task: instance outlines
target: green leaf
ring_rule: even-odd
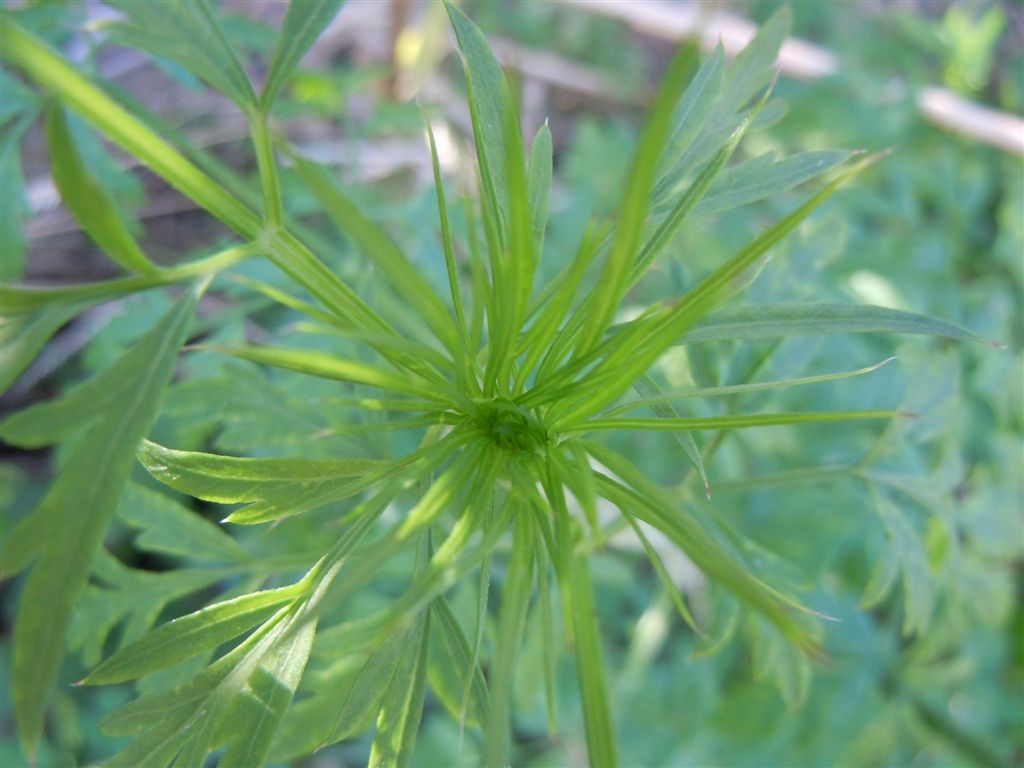
[[[538,129],[531,146],[527,182],[531,210],[534,241],[534,249],[538,256],[542,253],[545,231],[547,225],[552,181],[553,155],[552,138],[548,122],[546,122]]]
[[[122,107],[78,71],[76,67],[16,23],[9,14],[0,15],[0,34],[4,41],[0,56],[20,68],[41,86],[56,95],[114,142],[133,155],[176,188],[246,238],[256,239],[262,229],[262,223],[256,214],[208,176],[140,120]],[[125,7],[144,13],[168,9],[175,14],[179,4],[124,2]],[[152,29],[163,31],[159,22]]]
[[[21,139],[33,121],[34,115],[30,114],[5,125],[0,138],[0,221],[4,222],[0,236],[0,279],[5,281],[19,279],[24,275],[25,264],[26,239],[23,225],[26,211],[25,196],[25,185],[19,150]],[[5,96],[0,101],[0,109],[6,108],[21,86],[15,78],[0,69],[0,88]]]
[[[578,556],[573,560],[572,573],[573,600],[572,605],[573,627],[575,642],[575,653],[580,695],[582,702],[589,765],[613,768],[619,763],[601,645],[601,638],[587,556]]]
[[[816,412],[797,412],[770,414],[749,414],[702,417],[651,418],[643,417],[617,418],[598,418],[576,424],[562,426],[561,431],[569,433],[598,430],[635,429],[662,431],[736,429],[808,423],[839,422],[855,420],[886,420],[909,415],[898,411],[820,411]]]
[[[155,478],[179,491],[204,500],[220,503],[245,503],[250,505],[232,515],[232,521],[271,519],[312,509],[325,503],[351,496],[408,463],[369,459],[240,458],[195,452],[177,451],[146,441],[139,450],[140,461]]]
[[[256,363],[268,365],[320,377],[387,389],[429,400],[442,405],[448,405],[454,399],[457,404],[459,395],[449,392],[450,388],[409,375],[401,375],[366,363],[345,359],[323,352],[270,347],[252,346],[226,347],[210,346],[204,348],[215,350]]]
[[[359,209],[318,166],[302,159],[292,153],[295,169],[321,203],[342,234],[353,241],[358,251],[373,261],[380,269],[383,276],[406,302],[420,314],[437,337],[450,350],[456,349],[457,344],[453,322],[439,296],[385,230],[365,215]]]
[[[141,3],[130,0],[111,0],[111,4],[127,16],[127,21],[117,21],[104,24],[104,31],[115,41],[172,61],[206,82],[231,99],[244,110],[256,109],[257,99],[248,76],[227,41],[211,6],[204,0],[182,0],[172,3]]]
[[[281,722],[292,700],[308,660],[316,629],[316,621],[305,621],[287,637],[271,649],[247,681],[246,685],[236,697],[225,718],[227,722],[221,726],[233,734],[224,755],[218,763],[218,768],[251,768],[265,764],[267,756]]]
[[[521,647],[533,585],[534,525],[531,517],[525,513],[515,516],[512,550],[502,591],[501,609],[499,614],[497,643],[491,671],[490,695],[485,734],[485,764],[507,766],[511,762],[510,741],[512,690],[516,661]]]
[[[120,649],[91,672],[81,683],[89,685],[111,684],[135,679],[188,659],[206,650],[213,649],[267,619],[283,604],[294,600],[299,593],[293,585],[277,589],[262,591],[214,604],[159,626],[134,642]]]
[[[104,381],[108,387],[120,386],[123,395],[106,407],[96,406],[90,429],[74,445],[57,478],[38,507],[21,526],[45,525],[48,532],[40,554],[25,583],[14,633],[14,667],[12,681],[19,733],[27,752],[32,753],[41,733],[45,703],[56,681],[71,618],[131,468],[137,443],[143,438],[158,412],[163,392],[172,375],[179,348],[185,340],[202,284],[187,292],[167,314],[114,365],[82,390]]]
[[[158,269],[144,254],[129,231],[115,202],[105,189],[90,176],[82,161],[62,108],[55,105],[47,109],[46,132],[51,161],[52,176],[65,205],[86,232],[110,257],[129,270],[150,274],[154,274]]]
[[[474,726],[483,722],[483,715],[487,710],[488,693],[483,674],[465,635],[444,596],[435,599],[431,605],[431,629],[432,635],[429,654],[428,677],[433,691],[452,717],[460,722]],[[463,711],[464,695],[467,691],[465,710]]]
[[[11,318],[0,318],[0,394],[6,392],[10,387],[35,359],[53,335],[82,309],[77,305],[46,308],[26,316]],[[2,294],[0,294],[0,306],[3,306]]]
[[[664,394],[651,395],[605,411],[603,416],[608,417],[644,407],[655,408],[659,405],[682,399],[726,396],[834,381],[866,374],[877,370],[897,358],[893,356],[873,365],[853,370],[788,379],[746,384],[726,385],[715,387],[701,387]],[[656,412],[661,417],[673,418],[678,416],[667,412],[661,413]]]
[[[269,111],[280,90],[301,59],[336,15],[345,0],[291,0],[283,22],[281,31],[259,99],[261,108],[265,111]]]
[[[994,342],[984,339],[948,321],[888,308],[869,305],[840,305],[820,303],[800,304],[766,304],[719,311],[693,327],[682,336],[679,343],[694,343],[719,340],[824,335],[836,333],[903,333],[932,335],[999,346]]]
[[[420,613],[407,636],[404,649],[395,669],[394,678],[381,703],[377,723],[377,729],[372,744],[368,765],[372,768],[387,766],[401,767],[409,765],[423,710],[426,685],[426,674],[432,610],[428,609]]]
[[[700,451],[691,434],[686,431],[675,431],[673,434],[686,454],[692,466],[698,473],[703,483],[706,495],[710,498],[711,490]],[[657,398],[663,394],[653,379],[645,375],[634,382],[634,387],[643,398]],[[678,413],[670,403],[662,402],[651,402],[651,408],[660,419],[676,419],[680,418]]]
[[[822,150],[801,153],[778,160],[773,153],[768,153],[725,169],[711,186],[706,195],[694,209],[693,216],[712,215],[767,198],[793,188],[829,171],[850,158],[853,153],[841,150]]]
[[[802,610],[799,605],[756,578],[749,567],[724,545],[708,526],[692,512],[673,504],[668,494],[645,476],[642,471],[615,452],[599,444],[586,441],[584,445],[589,453],[625,482],[625,486],[602,473],[598,473],[598,486],[603,496],[619,507],[628,506],[638,518],[659,529],[687,554],[696,566],[769,620],[785,635],[812,656],[822,656],[821,647],[793,615],[794,609]]]
[[[362,732],[370,726],[380,711],[380,706],[390,687],[396,671],[396,667],[405,649],[408,633],[394,633],[383,640],[367,657],[344,699],[340,700],[340,708],[334,719],[334,726],[325,744],[334,743]]]
[[[902,511],[888,495],[876,490],[873,494],[876,511],[885,528],[889,544],[899,565],[905,598],[903,629],[905,635],[922,635],[928,630],[935,603],[935,591],[927,554],[921,538]],[[884,590],[878,588],[877,592],[884,594]]]
[[[684,46],[677,54],[663,80],[634,157],[620,207],[613,242],[593,298],[577,347],[578,354],[585,354],[603,337],[626,288],[626,281],[637,257],[649,208],[650,197],[655,180],[659,161],[669,135],[673,110],[693,72],[696,50],[693,46]]]
[[[508,198],[506,125],[517,122],[510,90],[503,72],[481,31],[453,4],[446,2],[445,6],[463,58],[468,87],[469,103],[483,191],[489,198],[499,222],[507,222],[510,214],[510,202]]]
[[[51,287],[20,286],[0,283],[0,305],[4,316],[20,315],[33,312],[51,306],[77,304],[80,311],[92,305],[151,288],[193,279],[200,276],[214,274],[255,254],[251,246],[236,246],[227,248],[212,255],[171,268],[163,269],[156,275],[136,275],[98,282]]]
[[[230,536],[217,526],[164,494],[135,483],[129,483],[121,499],[118,509],[118,515],[125,523],[142,530],[135,542],[136,546],[142,549],[186,558],[225,563],[250,563],[255,559]]]

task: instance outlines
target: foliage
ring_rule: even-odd
[[[572,650],[589,761],[613,765],[619,753],[605,654],[616,639],[601,622],[606,542],[623,528],[636,534],[665,595],[658,609],[676,610],[701,654],[722,648],[737,630],[750,638],[756,664],[794,706],[809,692],[809,657],[825,657],[820,623],[793,595],[812,571],[798,534],[754,535],[761,502],[730,521],[691,493],[694,478],[710,491],[705,464],[728,434],[757,427],[827,423],[844,447],[834,465],[787,464],[789,437],[753,438],[742,449],[765,459],[761,474],[714,485],[716,495],[807,480],[868,486],[887,545],[848,553],[865,566],[863,604],[879,605],[902,583],[905,634],[923,637],[936,607],[932,571],[956,543],[918,468],[879,463],[894,446],[927,442],[948,393],[910,385],[902,405],[885,385],[849,391],[858,408],[834,410],[825,396],[788,397],[879,370],[878,357],[823,373],[805,372],[816,348],[789,337],[888,332],[980,340],[956,324],[892,308],[802,301],[759,280],[770,254],[785,254],[806,268],[788,235],[815,236],[813,211],[880,156],[820,151],[731,162],[748,130],[770,117],[771,64],[789,25],[783,12],[730,64],[718,50],[698,66],[695,50],[683,46],[671,63],[632,156],[616,213],[593,218],[573,245],[549,239],[553,140],[546,125],[525,145],[511,90],[478,29],[455,8],[447,8],[463,59],[477,156],[478,199],[450,208],[429,122],[440,240],[434,264],[419,264],[336,180],[276,135],[268,119],[296,64],[341,3],[290,4],[263,88],[256,90],[209,4],[193,1],[176,4],[115,3],[126,17],[110,26],[115,39],[172,62],[230,97],[249,121],[263,199],[253,200],[242,181],[186,146],[174,147],[147,116],[135,115],[28,31],[16,12],[1,18],[5,61],[56,101],[45,109],[58,188],[87,233],[131,274],[110,281],[52,289],[3,284],[5,386],[70,316],[100,302],[183,282],[191,285],[87,381],[56,399],[9,416],[0,429],[7,443],[28,447],[61,444],[59,475],[38,506],[4,537],[3,574],[27,571],[16,620],[12,680],[20,738],[29,755],[36,748],[67,643],[90,668],[85,686],[137,681],[139,696],[108,713],[101,726],[110,736],[131,738],[111,760],[114,765],[201,765],[216,751],[223,766],[292,759],[374,729],[368,760],[375,765],[410,764],[428,691],[458,723],[480,729],[485,764],[518,762],[510,727],[521,660],[536,658],[551,735],[560,720],[560,647]],[[94,177],[68,130],[67,108],[231,228],[237,239],[211,255],[171,267],[159,267],[139,248],[114,196]],[[710,266],[699,253],[679,280],[646,280],[693,217],[719,215],[825,176],[827,180],[804,201]],[[194,317],[201,294],[231,292],[299,317],[294,333],[272,345],[246,344],[241,316]],[[372,282],[342,280],[330,242],[286,206],[292,186],[311,196],[371,271]],[[102,543],[114,515],[139,533],[135,547],[175,558],[176,568],[152,573],[125,565]],[[691,608],[668,567],[679,549],[708,579],[707,603]],[[251,527],[232,537],[182,505],[187,498],[231,506],[223,522]],[[189,376],[171,385],[172,370],[185,341],[198,339],[182,362]],[[33,119],[43,100],[31,95],[10,121]],[[724,365],[708,348],[750,343]],[[848,602],[813,601],[827,613],[856,614]],[[183,614],[172,602],[200,594],[201,608]],[[135,455],[155,482],[128,479]],[[930,379],[950,379],[944,358],[935,358]],[[883,663],[878,674],[890,686],[906,685]],[[929,513],[926,539],[915,524],[922,504]],[[965,736],[962,751],[989,755]],[[754,303],[727,304],[746,288]],[[917,715],[939,717],[921,700]]]

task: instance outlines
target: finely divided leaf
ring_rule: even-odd
[[[191,290],[107,372],[98,377],[124,384],[122,397],[96,413],[90,429],[77,441],[53,485],[29,520],[45,520],[49,533],[22,592],[14,640],[13,688],[19,733],[28,753],[32,753],[42,731],[44,708],[57,676],[72,615],[130,470],[136,445],[145,435],[158,412],[162,394],[171,377],[179,349],[185,338],[202,285]]]
[[[244,110],[256,108],[257,100],[249,78],[221,30],[214,11],[206,0],[179,0],[175,2],[139,2],[131,0],[111,0],[111,4],[127,15],[127,20],[104,24],[104,30],[114,41],[140,49],[153,55],[173,61],[229,97]]]
[[[259,99],[261,107],[265,112],[270,109],[281,88],[303,56],[336,15],[345,0],[291,0],[283,22],[280,36]]]
[[[136,483],[129,483],[118,507],[118,515],[125,523],[142,530],[135,542],[136,546],[144,550],[217,563],[251,563],[255,559],[221,528],[166,495]]]

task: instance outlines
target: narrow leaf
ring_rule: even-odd
[[[301,59],[336,15],[345,0],[291,0],[283,22],[281,31],[259,99],[261,107],[264,111],[269,111],[280,90]]]
[[[203,651],[217,647],[270,617],[280,605],[294,599],[298,595],[294,586],[254,593],[212,605],[159,626],[134,642],[120,649],[91,672],[81,683],[90,685],[111,684],[137,678],[192,657]]]
[[[129,231],[114,200],[90,175],[85,167],[68,126],[64,110],[58,106],[52,106],[47,110],[46,129],[53,179],[67,208],[87,233],[110,257],[129,270],[151,274],[159,270],[144,254]]]
[[[840,305],[820,303],[801,304],[771,304],[750,306],[716,312],[692,328],[680,339],[680,343],[691,343],[742,338],[763,338],[797,336],[813,336],[837,333],[903,333],[932,335],[999,346],[996,342],[986,340],[948,321],[888,308],[869,305]]]
[[[601,637],[587,557],[578,555],[574,560],[572,570],[573,604],[573,624],[575,640],[575,653],[580,695],[582,703],[588,756],[590,765],[612,768],[618,764],[618,756],[601,644]]]
[[[33,515],[36,520],[46,519],[49,534],[22,592],[14,640],[13,694],[20,738],[31,755],[41,734],[45,704],[57,678],[72,615],[130,470],[136,445],[147,432],[159,409],[162,394],[171,377],[180,346],[184,341],[202,285],[190,291],[102,377],[129,384],[115,406],[103,409],[71,451],[58,477]]]

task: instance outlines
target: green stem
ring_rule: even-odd
[[[263,191],[266,223],[272,230],[282,226],[284,217],[277,165],[274,154],[266,113],[259,113],[250,118],[252,138],[255,149]]]

